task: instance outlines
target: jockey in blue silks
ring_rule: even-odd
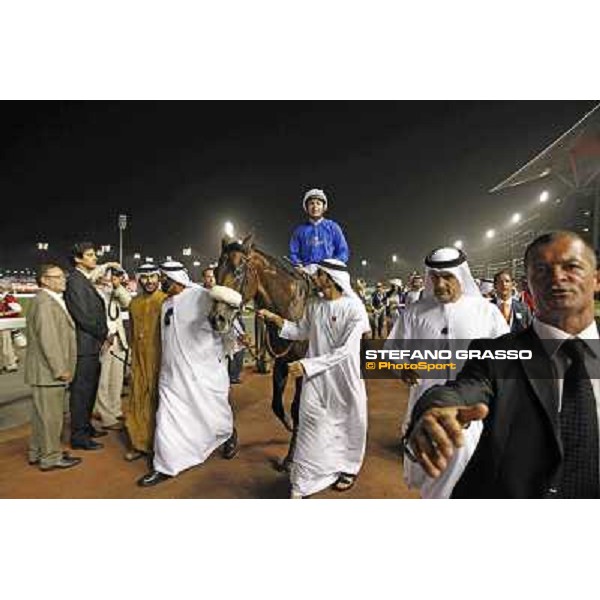
[[[323,217],[328,207],[328,200],[323,190],[317,189],[311,189],[305,195],[303,201],[304,208],[309,218],[308,222],[302,224],[295,229],[289,242],[289,257],[294,266],[304,266],[318,263],[325,259],[337,259],[347,264],[349,256],[349,248],[341,228],[336,222]]]

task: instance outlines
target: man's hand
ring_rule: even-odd
[[[110,348],[111,347],[114,340],[116,334],[112,333],[113,334],[109,334],[102,346],[101,350],[101,354],[103,354],[107,352]]]
[[[420,381],[420,378],[416,371],[412,370],[404,369],[400,373],[400,379],[406,384],[410,387],[417,385]]]
[[[453,456],[455,448],[460,448],[464,444],[463,429],[473,421],[480,420],[486,417],[489,411],[485,404],[480,403],[473,406],[443,407],[445,408],[436,407],[425,412],[416,424],[410,436],[409,444],[415,456],[428,475],[434,478],[439,477],[448,466],[448,460]]]
[[[67,382],[67,383],[71,381],[72,379],[72,374],[68,371],[65,372],[57,376],[57,379],[60,381]]]
[[[259,318],[275,323],[278,328],[282,328],[284,323],[284,319],[278,315],[272,312],[265,309],[259,309],[256,314]]]
[[[300,361],[295,361],[288,364],[288,375],[295,378],[301,377],[305,375],[305,371],[303,366]]]

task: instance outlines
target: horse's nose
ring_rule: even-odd
[[[212,322],[213,326],[216,331],[223,332],[226,330],[227,326],[227,322],[226,318],[222,315],[218,314],[213,317],[213,321]]]

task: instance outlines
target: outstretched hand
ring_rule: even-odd
[[[429,476],[435,478],[440,476],[447,467],[449,459],[453,456],[455,448],[461,448],[464,443],[463,429],[473,421],[485,419],[490,409],[484,404],[480,403],[472,406],[443,407],[434,407],[425,412],[416,424],[409,438],[409,443],[414,455]]]
[[[259,318],[267,321],[274,322],[277,326],[279,328],[283,327],[284,319],[280,316],[266,309],[259,309],[256,313]]]

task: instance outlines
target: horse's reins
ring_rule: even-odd
[[[247,348],[254,359],[258,361],[258,356],[256,352],[256,346],[248,342],[244,343],[242,340],[242,344]],[[232,322],[232,326],[238,335],[238,337],[244,336],[246,332],[239,328],[236,323],[236,318]]]

